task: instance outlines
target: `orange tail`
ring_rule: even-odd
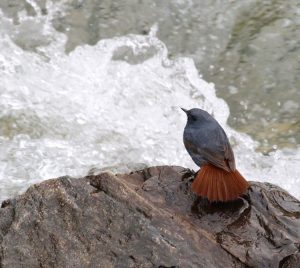
[[[236,170],[233,172],[228,172],[222,169],[216,167],[212,165],[204,165],[199,171],[195,179],[192,184],[192,190],[197,194],[203,197],[207,197],[209,201],[227,201],[236,199],[246,191],[249,186],[248,182],[244,179],[242,175]]]

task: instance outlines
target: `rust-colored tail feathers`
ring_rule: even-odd
[[[193,182],[192,187],[193,192],[203,197],[207,197],[209,201],[223,201],[223,202],[237,199],[241,195],[246,191],[249,186],[248,182],[244,179],[242,175],[236,170],[233,172],[229,172],[209,164],[208,165],[202,166]]]

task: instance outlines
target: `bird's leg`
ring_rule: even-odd
[[[194,170],[187,168],[184,169],[178,173],[182,174],[182,180],[185,180],[186,179],[194,176],[195,172]]]

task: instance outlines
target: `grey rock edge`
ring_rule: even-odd
[[[190,187],[194,174],[190,170],[174,166],[161,166],[148,168],[127,174],[114,174],[106,172],[77,179],[65,177],[45,181],[31,187],[23,194],[16,198],[4,201],[0,210],[0,267],[149,267],[299,267],[300,259],[300,202],[279,187],[266,183],[251,182],[250,190],[239,200],[228,203],[209,203],[191,193]]]

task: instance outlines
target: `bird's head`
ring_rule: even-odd
[[[188,124],[192,125],[202,123],[213,120],[212,116],[208,113],[205,111],[201,109],[195,108],[189,110],[182,108],[181,108],[186,114],[187,116]]]

